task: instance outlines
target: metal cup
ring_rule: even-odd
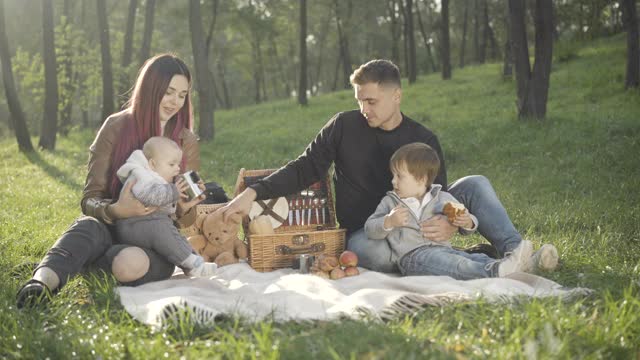
[[[315,260],[315,256],[307,254],[302,254],[298,256],[299,266],[299,272],[303,274],[308,274],[312,265]]]
[[[198,184],[201,179],[196,171],[189,171],[180,175],[184,181],[188,184],[187,195],[189,196],[189,200],[193,200],[199,196],[203,193]]]

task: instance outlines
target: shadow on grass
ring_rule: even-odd
[[[76,191],[81,191],[83,188],[83,184],[78,183],[73,177],[48,163],[45,159],[43,159],[39,152],[34,151],[26,153],[27,159],[33,164],[41,168],[44,172],[57,181],[71,190]]]

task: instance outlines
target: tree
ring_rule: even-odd
[[[432,72],[436,72],[437,69],[434,57],[431,48],[430,40],[427,34],[422,18],[419,6],[416,10],[416,13],[420,30],[427,53],[427,57],[429,62],[431,66]]]
[[[466,36],[467,32],[468,14],[468,2],[466,1],[465,0],[464,5],[463,26],[461,42],[460,53],[460,62],[459,64],[460,68],[463,68],[465,64],[465,58]]]
[[[536,0],[534,17],[535,29],[535,56],[533,70],[530,69],[529,55],[526,32],[525,15],[525,0],[509,0],[509,6],[512,42],[516,73],[518,102],[517,103],[519,118],[524,119],[531,117],[541,119],[545,117],[551,67],[553,42],[552,35],[552,0]]]
[[[58,76],[58,81],[61,91],[59,102],[63,108],[60,111],[60,117],[61,123],[57,131],[64,136],[68,135],[71,125],[71,119],[73,104],[73,98],[75,91],[75,84],[76,78],[73,67],[73,44],[71,22],[72,17],[71,10],[72,9],[71,0],[65,0],[63,4],[63,15],[59,26],[60,32],[56,32],[58,46],[60,54],[59,58],[61,66]]]
[[[30,152],[34,150],[26,123],[26,119],[18,97],[12,71],[11,58],[5,24],[5,19],[4,0],[0,0],[0,60],[2,64],[2,74],[6,98],[11,116],[10,117],[20,152]]]
[[[307,49],[306,43],[307,33],[307,11],[306,0],[300,0],[300,26],[299,35],[300,47],[299,51],[300,61],[300,69],[298,93],[298,100],[299,104],[305,106],[308,104],[307,97]]]
[[[125,34],[121,62],[121,71],[119,93],[121,95],[126,93],[129,88],[129,73],[128,69],[132,61],[133,53],[133,39],[135,20],[138,0],[130,0],[129,3]],[[123,96],[119,102],[121,106],[125,102],[125,98]]]
[[[405,0],[406,2],[404,7],[405,31],[405,38],[407,39],[407,43],[408,51],[406,55],[407,59],[408,67],[407,71],[409,84],[415,83],[417,77],[416,58],[416,54],[415,35],[413,19],[413,0]]]
[[[512,43],[511,36],[509,17],[509,11],[507,6],[506,12],[508,12],[504,18],[505,27],[506,31],[505,30],[506,35],[504,51],[503,68],[503,77],[508,78],[512,77],[513,65]]]
[[[397,8],[397,0],[388,0],[386,3],[387,7],[387,11],[390,19],[389,24],[389,28],[391,36],[391,60],[396,64],[398,64],[400,59],[400,54],[398,44],[398,42],[394,40],[400,38],[399,22],[399,18]]]
[[[105,5],[105,0],[97,0],[97,7],[98,27],[100,35],[102,72],[102,119],[103,121],[114,112],[114,93],[112,67],[112,63],[110,46],[109,29]]]
[[[446,80],[451,78],[450,50],[449,27],[449,0],[441,0],[441,27],[442,37],[441,41],[442,71],[442,78]]]
[[[144,30],[142,44],[140,48],[139,57],[139,64],[142,65],[150,56],[150,52],[151,44],[154,22],[154,16],[156,0],[146,0]]]
[[[198,89],[199,101],[199,117],[200,121],[198,131],[200,138],[204,140],[212,140],[214,137],[214,106],[215,100],[213,90],[213,76],[208,67],[208,57],[202,23],[200,5],[200,0],[190,0],[189,7],[189,26],[191,34],[191,41],[194,59],[196,83]]]
[[[627,60],[626,71],[625,88],[638,88],[640,85],[640,62],[639,39],[638,21],[635,0],[622,0],[624,22],[627,29]]]
[[[340,56],[339,61],[341,60],[343,73],[343,88],[347,89],[350,88],[350,83],[349,78],[351,74],[352,70],[351,60],[347,35],[347,33],[344,28],[344,23],[350,23],[352,12],[352,4],[351,0],[346,0],[347,5],[346,18],[345,20],[340,16],[341,12],[339,8],[339,4],[338,0],[334,0],[334,6],[336,18],[338,40],[339,52]]]
[[[54,150],[56,141],[57,128],[58,96],[57,67],[55,50],[53,16],[53,7],[52,0],[43,0],[42,4],[43,36],[43,55],[45,75],[45,96],[43,116],[39,143],[39,147],[49,150]]]

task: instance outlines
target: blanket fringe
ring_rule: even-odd
[[[442,306],[457,302],[469,301],[473,299],[473,297],[467,295],[452,293],[447,294],[443,294],[428,296],[416,294],[411,294],[405,295],[399,298],[391,304],[381,310],[379,316],[383,320],[391,320],[400,316],[417,314],[416,313],[428,306]]]

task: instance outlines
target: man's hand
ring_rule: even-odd
[[[225,206],[222,209],[223,217],[223,221],[227,221],[233,214],[238,214],[244,216],[248,214],[250,210],[252,204],[257,196],[256,191],[250,188],[246,188],[242,193],[237,196]]]
[[[110,205],[107,208],[108,213],[114,220],[119,219],[124,219],[137,216],[142,216],[147,215],[157,210],[157,207],[146,207],[138,200],[134,197],[131,191],[137,180],[132,180],[134,181],[127,182],[121,191],[117,202]]]
[[[385,218],[384,223],[384,228],[391,229],[396,227],[400,227],[408,225],[410,216],[409,212],[410,210],[403,206],[399,205],[394,208],[391,211]]]
[[[429,219],[424,221],[420,224],[421,228],[422,234],[425,239],[437,242],[444,242],[449,240],[457,231],[458,227],[449,223],[446,216],[442,215],[435,215]]]
[[[176,217],[180,218],[190,210],[194,206],[202,201],[207,197],[204,193],[197,197],[193,199],[189,200],[189,196],[187,193],[189,186],[182,177],[178,177],[175,184],[180,194],[177,204],[176,209]],[[205,185],[201,179],[198,183],[198,187],[203,191],[205,190]]]

